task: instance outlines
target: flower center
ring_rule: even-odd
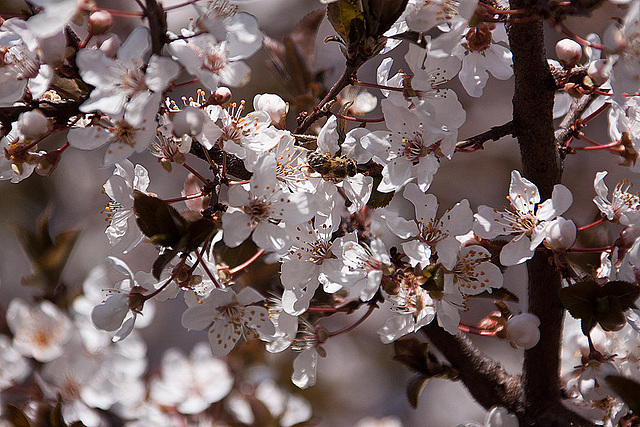
[[[14,45],[10,47],[4,46],[0,47],[0,67],[8,66],[8,67],[12,68],[17,76],[17,80],[23,80],[33,78],[37,76],[40,67],[40,63],[32,52],[22,46]]]

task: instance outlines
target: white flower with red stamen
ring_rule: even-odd
[[[46,92],[53,77],[53,66],[46,64],[39,51],[39,42],[29,30],[25,22],[16,18],[5,20],[0,29],[0,106],[9,106],[23,97],[26,88],[28,88],[33,98],[38,99]],[[64,40],[57,40],[64,44]]]
[[[453,55],[458,56],[462,61],[462,67],[459,74],[460,81],[468,94],[474,97],[480,97],[487,82],[490,73],[499,80],[505,80],[513,76],[512,61],[512,54],[508,48],[496,42],[508,42],[505,28],[501,25],[496,29],[496,24],[486,23],[481,23],[469,29],[462,44],[458,45],[453,51]]]
[[[359,296],[362,301],[367,301],[371,299],[378,290],[382,280],[383,275],[392,271],[390,258],[387,252],[384,243],[380,240],[376,239],[371,241],[370,245],[360,244],[352,240],[345,240],[342,245],[342,260],[344,267],[340,273],[343,278],[342,283],[334,279],[333,282],[342,286],[348,288],[349,292]]]
[[[503,281],[503,276],[498,266],[490,262],[491,258],[491,254],[486,248],[474,245],[462,248],[458,254],[457,260],[453,268],[446,272],[444,276],[445,286],[444,284],[445,291],[456,288],[464,295],[476,295],[486,291],[491,292],[493,288],[498,288],[502,287]]]
[[[320,283],[325,284],[325,291],[331,293],[337,291],[341,287],[334,287],[326,277],[341,269],[343,264],[332,252],[333,243],[331,239],[332,229],[325,224],[315,228],[310,222],[296,227],[291,236],[292,247],[287,255],[282,258],[281,279],[284,288],[283,299],[284,311],[290,314],[299,315],[308,309],[309,303]]]
[[[607,171],[597,172],[594,182],[594,187],[597,195],[593,200],[596,205],[609,221],[617,222],[623,225],[637,225],[640,220],[640,198],[637,194],[633,194],[628,191],[632,186],[627,180],[623,180],[616,185],[611,197],[611,201],[607,201],[608,195],[608,188],[604,182],[604,178],[608,173]]]
[[[213,289],[207,298],[200,303],[188,308],[182,315],[182,325],[189,330],[197,330],[208,329],[208,337],[214,356],[221,357],[227,355],[235,346],[241,337],[248,338],[255,335],[267,340],[275,334],[275,328],[269,317],[269,311],[263,306],[253,305],[265,299],[252,288],[245,288],[237,294],[230,288],[225,289]]]
[[[533,256],[535,249],[545,239],[545,230],[550,221],[561,215],[571,206],[573,199],[571,192],[564,186],[560,184],[554,186],[552,198],[540,204],[540,195],[536,186],[528,180],[522,177],[519,172],[514,170],[511,175],[511,181],[508,198],[512,206],[512,210],[506,210],[502,211],[483,205],[478,208],[478,213],[474,214],[476,221],[474,227],[475,234],[482,238],[492,239],[500,235],[513,235],[513,239],[502,248],[499,261],[506,266],[517,265],[529,259]]]
[[[160,94],[179,73],[180,66],[170,58],[153,55],[147,61],[147,56],[151,46],[149,31],[146,27],[136,27],[118,50],[117,57],[112,59],[99,49],[82,49],[77,53],[76,61],[80,74],[85,82],[95,87],[91,93],[89,99],[80,106],[80,110],[84,112],[101,111],[106,114],[113,115],[121,114],[128,102],[136,103],[139,109],[143,102],[156,103],[156,112],[160,100],[149,96],[148,90]],[[146,71],[142,70],[146,64]]]
[[[381,104],[387,126],[391,130],[387,151],[388,155],[382,173],[382,181],[378,187],[378,191],[385,192],[393,192],[415,179],[421,191],[427,191],[439,166],[437,155],[440,151],[441,143],[451,134],[435,126],[431,117],[423,112],[396,105],[387,100],[382,100]],[[381,140],[375,140],[379,144],[386,144]]]
[[[105,154],[104,165],[110,165],[125,159],[135,152],[144,152],[155,137],[157,127],[156,114],[159,106],[160,94],[151,94],[147,91],[146,96],[134,97],[125,107],[124,116],[114,116],[111,121],[101,120],[96,125],[79,128],[70,129],[67,136],[69,144],[75,148],[83,150],[92,150],[98,148],[110,142]]]
[[[137,226],[133,208],[133,194],[134,190],[146,192],[149,182],[148,171],[141,165],[133,165],[129,160],[124,160],[115,165],[113,176],[104,184],[104,191],[111,198],[105,208],[109,225],[105,231],[114,252],[127,253],[141,242],[144,236]]]
[[[258,161],[253,175],[247,188],[243,185],[233,185],[229,190],[229,205],[238,209],[229,209],[222,217],[222,222],[225,243],[231,247],[236,247],[246,240],[253,231],[253,241],[262,249],[282,253],[289,249],[290,240],[283,228],[284,224],[288,226],[294,226],[310,219],[313,214],[310,204],[311,198],[310,194],[301,192],[291,193],[283,190],[276,178],[276,162],[274,154],[267,154]]]
[[[382,342],[388,344],[405,335],[418,330],[423,326],[429,324],[435,318],[436,312],[436,304],[427,291],[414,282],[408,282],[402,281],[397,294],[386,297],[392,304],[391,310],[399,314],[387,320],[382,328],[377,332]]]
[[[439,221],[434,220],[438,205],[436,197],[430,194],[426,194],[411,182],[404,190],[404,196],[414,204],[417,224],[410,222],[414,229],[408,231],[415,239],[402,244],[403,249],[409,258],[413,266],[420,264],[424,269],[430,262],[433,248],[438,256],[438,262],[442,263],[445,268],[453,268],[460,245],[456,237],[467,233],[471,230],[473,223],[473,214],[466,199],[462,201],[445,213]],[[394,225],[401,219],[396,216],[390,216],[385,218],[392,230],[399,229]]]
[[[11,301],[6,313],[6,321],[13,334],[13,348],[25,356],[32,357],[41,362],[48,362],[61,356],[64,352],[65,346],[72,337],[73,329],[72,323],[69,318],[52,303],[48,301],[44,301],[34,307],[29,307],[23,300],[16,298]]]

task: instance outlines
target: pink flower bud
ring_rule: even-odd
[[[256,111],[260,110],[266,112],[270,117],[273,125],[279,124],[285,117],[288,111],[288,105],[280,96],[273,94],[256,94],[253,100],[253,106]]]
[[[103,10],[99,10],[92,13],[89,18],[88,23],[88,30],[90,34],[97,35],[103,34],[111,29],[113,25],[113,20],[112,15],[108,12]]]
[[[186,106],[179,112],[175,114],[172,120],[173,122],[173,132],[177,137],[181,137],[186,134],[187,135],[194,136],[201,133],[204,121],[204,116],[202,111],[193,106]]]
[[[609,80],[611,70],[607,63],[607,60],[597,60],[590,63],[587,69],[587,74],[596,85],[599,86],[605,83]]]
[[[573,66],[579,62],[582,56],[582,46],[576,42],[570,39],[565,39],[558,41],[555,48],[557,57],[564,67],[568,68]]]
[[[47,117],[39,111],[35,110],[26,112],[20,114],[17,125],[19,133],[23,135],[26,140],[34,140],[44,135],[49,130],[49,123]]]
[[[577,231],[576,227],[573,221],[567,220],[562,217],[559,217],[552,221],[547,227],[545,231],[545,242],[546,246],[555,251],[562,252],[571,247],[575,243]]]
[[[226,87],[219,87],[209,98],[207,101],[208,104],[213,105],[220,105],[224,104],[230,100],[232,96],[230,89]]]
[[[507,338],[513,346],[527,350],[533,348],[538,343],[540,336],[539,325],[540,327],[540,321],[538,317],[529,313],[523,313],[512,317],[508,320],[505,326]]]

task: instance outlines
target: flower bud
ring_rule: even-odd
[[[538,342],[540,338],[540,330],[539,332],[540,321],[538,317],[529,313],[523,313],[512,317],[508,320],[505,326],[507,338],[513,346],[527,350],[533,348]]]
[[[555,48],[557,57],[562,64],[565,68],[569,68],[577,64],[580,60],[582,56],[582,46],[573,40],[565,38],[565,39],[558,41]]]
[[[232,94],[229,88],[225,87],[220,87],[207,99],[207,104],[212,105],[221,105],[226,103],[232,98]]]
[[[113,58],[116,56],[117,52],[120,47],[122,43],[121,39],[116,35],[110,33],[108,37],[105,37],[99,45],[99,49],[107,56]]]
[[[201,110],[193,106],[185,106],[182,110],[174,115],[172,119],[173,125],[173,132],[175,136],[180,137],[186,134],[187,135],[194,136],[201,133],[204,121],[204,116]]]
[[[27,140],[34,140],[46,134],[49,128],[49,123],[47,117],[39,111],[35,110],[29,111],[20,114],[17,125],[19,133]]]
[[[587,69],[587,74],[596,85],[599,86],[605,83],[609,80],[611,70],[607,63],[607,60],[597,60],[590,63]]]
[[[575,244],[577,231],[575,224],[571,220],[567,220],[563,217],[559,217],[552,221],[547,227],[545,231],[545,245],[554,251],[561,252],[565,251]]]
[[[280,96],[273,94],[256,94],[253,100],[253,106],[256,111],[260,110],[266,112],[271,117],[272,124],[277,125],[283,121],[288,111],[288,105]]]
[[[108,12],[104,10],[99,10],[92,13],[89,18],[88,23],[88,30],[90,34],[95,35],[100,35],[110,30],[113,25],[113,20],[112,15]]]

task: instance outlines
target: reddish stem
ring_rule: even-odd
[[[376,307],[374,304],[370,304],[368,309],[366,313],[357,321],[353,324],[341,330],[333,332],[331,332],[327,335],[330,337],[333,337],[341,334],[349,332],[354,329],[366,320],[372,313]]]
[[[592,223],[578,228],[577,229],[578,232],[586,230],[596,226],[604,222],[604,218],[600,218]]]
[[[199,78],[195,78],[193,79],[185,82],[177,83],[172,83],[170,88],[169,91],[171,91],[177,88],[191,84],[199,82],[200,80]]]
[[[260,249],[248,260],[232,269],[228,271],[230,275],[233,275],[237,273],[247,267],[255,261],[265,252],[264,249]]]
[[[209,183],[208,182],[208,180],[201,175],[195,170],[187,164],[186,163],[182,163],[183,168],[184,167],[205,184]]]
[[[600,50],[605,50],[604,45],[600,44],[595,44],[588,41],[580,37],[574,33],[561,21],[558,25],[561,27],[561,32],[569,37],[581,45],[587,47],[589,47]]]
[[[607,247],[591,248],[571,248],[567,249],[567,251],[576,252],[590,253],[599,252],[607,252],[611,251],[612,247],[613,246],[605,246]]]
[[[463,322],[459,322],[458,329],[464,332],[473,334],[481,336],[494,336],[499,331],[495,330],[492,330],[480,328],[476,326],[467,324]]]
[[[183,196],[176,198],[168,199],[164,199],[164,202],[169,203],[169,204],[198,198],[203,197],[203,193],[198,193],[200,194],[195,194],[184,196]]]
[[[575,150],[591,151],[596,150],[611,149],[620,146],[620,141],[615,141],[608,144],[600,145],[596,143],[596,142],[585,137],[581,137],[580,139],[583,139],[593,144],[597,144],[598,145],[583,147],[574,147],[574,151]]]
[[[196,0],[189,0],[182,3],[177,4],[172,6],[164,7],[164,10],[165,12],[176,9],[186,6],[196,3]]]
[[[201,255],[197,250],[193,252],[197,255],[196,256],[200,264],[205,272],[212,281],[213,282],[215,287],[219,289],[222,289],[222,287],[211,272],[204,261],[203,262],[202,256],[207,246],[207,244],[204,244],[201,249],[202,253]]]
[[[108,9],[99,9],[109,13],[114,16],[122,17],[139,18],[145,17],[143,12],[131,11],[120,10]]]
[[[334,113],[335,116],[342,119],[350,121],[355,121],[369,123],[383,122],[385,120],[384,117],[375,119],[357,118],[356,117],[341,115],[343,114]]]
[[[579,122],[583,124],[588,122],[600,114],[608,108],[609,108],[611,104],[607,103],[605,103],[599,108],[588,116],[581,120]]]

